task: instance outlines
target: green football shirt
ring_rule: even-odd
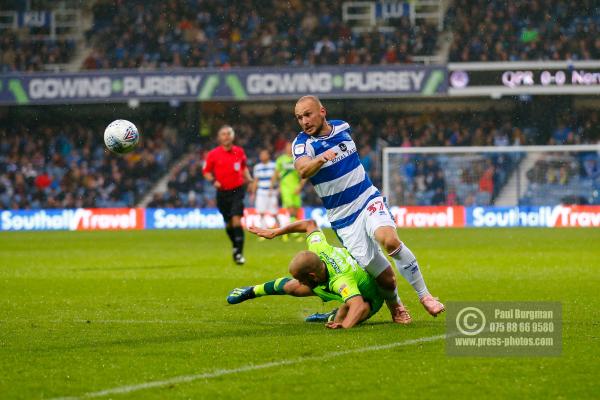
[[[328,243],[324,234],[320,231],[313,231],[307,238],[308,250],[316,253],[325,264],[328,272],[328,282],[312,290],[324,301],[329,301],[336,300],[341,302],[345,302],[353,297],[361,295],[371,306],[371,315],[375,314],[381,307],[384,301],[379,292],[378,287],[374,279],[366,272],[359,265],[350,254],[347,249],[332,246]]]
[[[283,154],[277,158],[276,163],[276,171],[278,172],[280,180],[280,187],[282,191],[295,191],[299,184],[301,180],[300,176],[294,167],[294,162],[293,157],[286,154]]]

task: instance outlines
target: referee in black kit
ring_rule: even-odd
[[[253,180],[247,167],[247,159],[244,151],[241,147],[233,145],[235,133],[232,127],[224,124],[219,130],[217,136],[219,146],[210,151],[207,155],[203,171],[204,178],[213,184],[217,190],[217,206],[225,221],[227,234],[233,244],[233,258],[236,264],[242,265],[246,262],[243,255],[244,233],[241,223],[244,207],[243,202],[246,190],[246,184]]]

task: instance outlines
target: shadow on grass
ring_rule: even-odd
[[[227,339],[233,341],[237,339],[276,337],[303,337],[302,342],[306,341],[308,336],[313,337],[316,343],[322,335],[340,334],[340,331],[333,332],[325,328],[324,324],[314,323],[302,323],[290,322],[290,324],[240,321],[229,323],[222,321],[206,321],[206,328],[195,329],[188,328],[181,332],[172,334],[148,337],[143,336],[146,331],[123,332],[122,335],[131,335],[136,334],[140,336],[127,338],[116,338],[109,340],[95,340],[82,343],[83,337],[79,336],[73,337],[73,342],[61,344],[52,344],[46,343],[40,346],[22,347],[24,351],[45,353],[59,351],[78,351],[84,349],[99,349],[117,346],[125,346],[129,348],[151,345],[165,345],[192,342],[208,342],[214,339]],[[435,322],[421,322],[402,327],[387,321],[377,321],[370,323],[366,323],[341,334],[372,334],[383,334],[391,329],[397,329],[400,339],[407,339],[435,334],[440,334],[444,332],[443,325]],[[89,323],[85,323],[86,327],[96,328],[102,326],[108,335],[116,335],[114,328],[109,331],[106,327],[110,325],[122,325],[117,321],[113,324],[109,322],[95,323],[92,319]],[[216,327],[223,324],[232,325],[226,329]],[[411,333],[410,337],[402,337],[402,333]],[[139,323],[143,326],[148,324]]]
[[[117,338],[109,340],[95,340],[81,343],[85,340],[82,336],[64,339],[69,343],[59,344],[46,343],[33,346],[22,346],[15,351],[24,350],[30,352],[45,353],[59,351],[77,351],[83,349],[100,349],[115,346],[125,346],[129,348],[158,344],[163,345],[191,342],[207,342],[214,339],[241,339],[251,337],[255,338],[264,337],[287,337],[304,336],[311,334],[310,330],[298,329],[290,326],[274,325],[267,326],[263,329],[257,329],[256,324],[243,326],[239,323],[226,330],[210,331],[203,329],[192,330],[188,328],[183,332],[173,334],[148,337],[144,337],[142,332],[135,332],[139,336],[131,338]],[[106,329],[108,324],[94,324],[93,319],[86,327],[102,326],[107,331],[107,335],[117,335],[113,329]],[[320,335],[323,331],[315,328],[314,335]],[[214,325],[207,323],[208,328],[215,330]],[[131,336],[133,332],[125,332],[121,334]]]

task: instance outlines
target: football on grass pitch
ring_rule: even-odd
[[[104,141],[107,148],[111,151],[117,154],[124,154],[133,150],[139,141],[139,133],[135,125],[129,121],[120,119],[112,122],[108,125],[104,132]]]

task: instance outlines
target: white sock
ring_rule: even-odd
[[[401,275],[408,281],[417,293],[418,297],[421,298],[430,294],[427,288],[422,275],[416,258],[409,248],[403,244],[399,248],[390,254],[395,263],[396,266]]]

